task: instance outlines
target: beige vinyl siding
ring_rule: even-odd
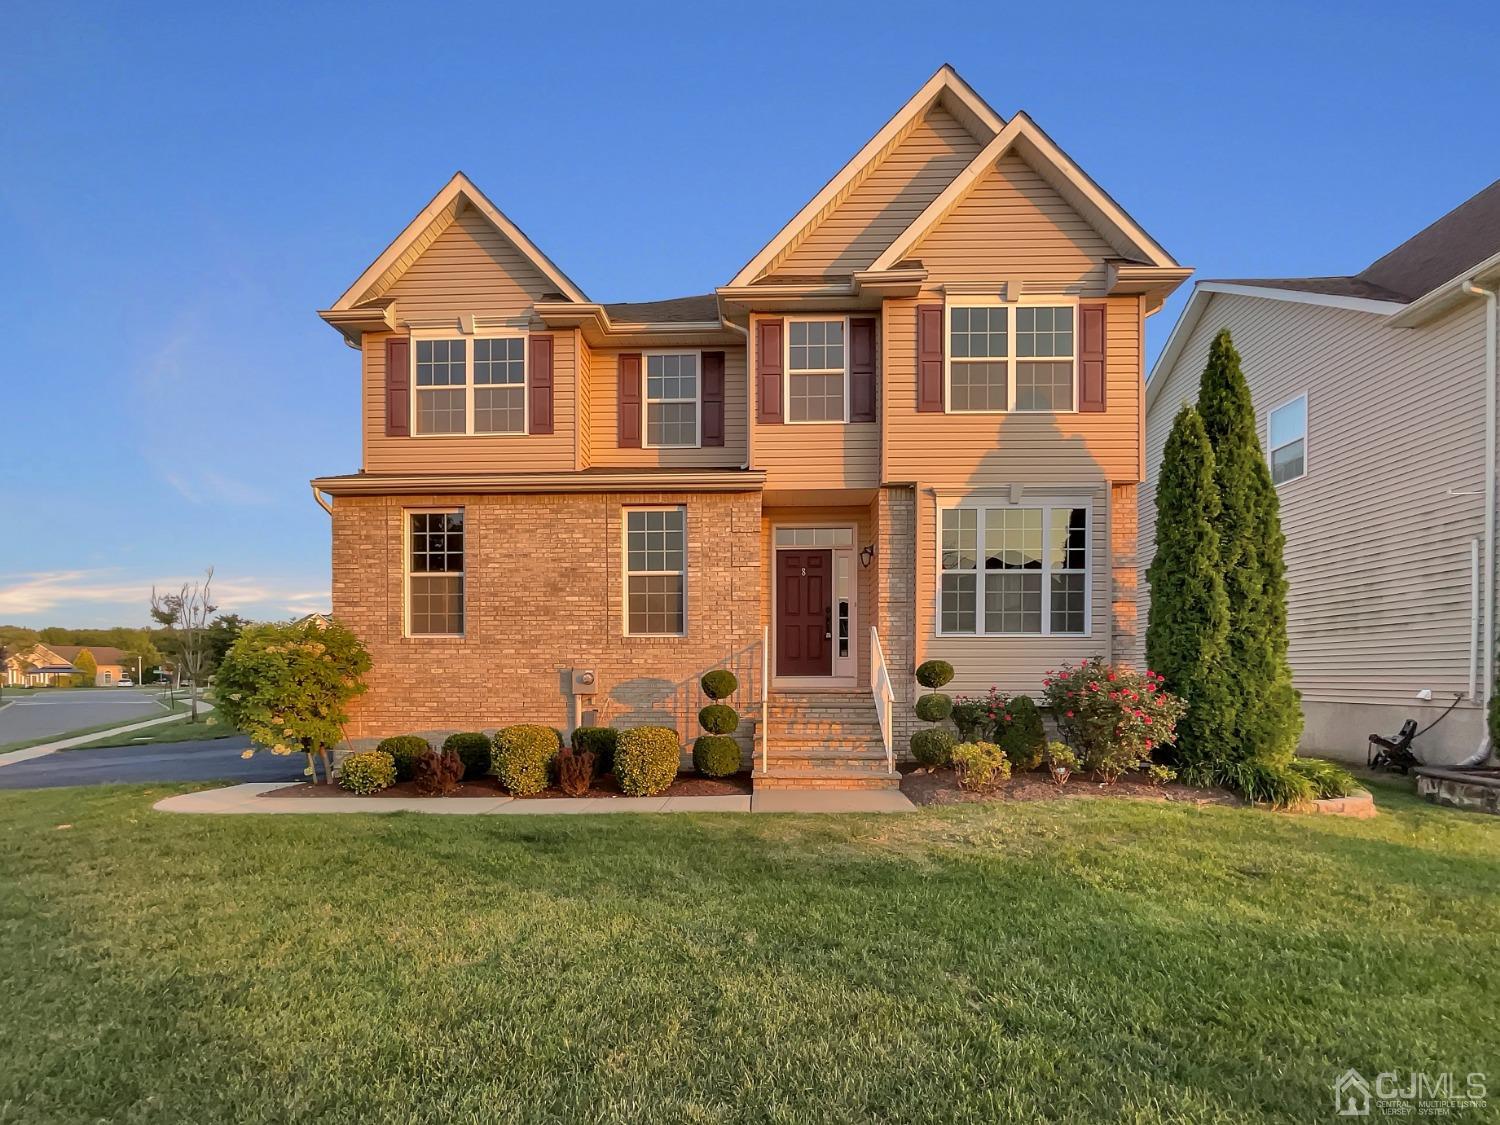
[[[1140,302],[1136,297],[1109,298],[1106,328],[1107,372],[1106,411],[1098,413],[1015,413],[1005,414],[921,413],[916,410],[916,305],[943,302],[941,294],[928,297],[886,301],[882,348],[887,376],[880,392],[887,431],[882,479],[948,486],[1003,483],[1057,483],[1133,482],[1139,479],[1141,444]],[[1029,276],[1024,262],[1016,267],[1020,276]]]
[[[970,192],[908,254],[926,267],[930,283],[1021,278],[1030,292],[1062,292],[1101,295],[1107,282],[1105,260],[1117,254],[1108,242],[1018,155],[1008,154],[978,180]]]
[[[797,275],[844,275],[868,267],[976,156],[982,146],[941,104],[933,106],[892,148],[889,153],[788,252],[775,261],[767,272]]]
[[[590,444],[593,424],[593,389],[590,382],[594,361],[592,350],[579,331],[574,331],[574,338],[577,355],[577,425],[575,429],[575,451],[577,468],[584,469],[592,465]]]
[[[402,321],[474,314],[484,316],[529,316],[531,306],[545,293],[556,289],[526,256],[479,213],[469,208],[463,212],[420,254],[403,275],[384,291],[383,296],[396,298],[397,317]]]
[[[683,448],[618,448],[618,363],[621,352],[642,354],[651,350],[638,347],[593,349],[589,363],[588,390],[591,418],[586,437],[590,464],[602,467],[664,466],[669,467],[738,467],[745,464],[747,435],[746,401],[747,389],[744,347],[668,347],[661,350],[725,351],[725,444],[721,447]]]
[[[1194,400],[1211,340],[1221,327],[1230,328],[1252,393],[1263,446],[1269,410],[1308,392],[1307,476],[1279,487],[1289,587],[1289,653],[1296,685],[1307,702],[1412,704],[1419,689],[1430,688],[1441,705],[1468,688],[1471,617],[1470,541],[1483,533],[1483,323],[1477,304],[1416,330],[1389,328],[1377,314],[1215,293],[1172,370],[1157,373],[1164,381],[1146,424],[1149,478],[1141,497],[1141,566],[1148,566],[1155,549],[1155,482],[1170,426],[1182,402]],[[1150,610],[1142,570],[1142,630]]]

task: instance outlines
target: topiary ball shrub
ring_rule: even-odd
[[[740,771],[742,759],[740,746],[734,738],[726,734],[710,734],[697,737],[693,746],[693,762],[695,770],[702,776],[715,778],[730,776]]]
[[[432,747],[424,737],[413,735],[402,735],[387,738],[381,741],[376,749],[389,754],[394,761],[397,781],[405,781],[412,779],[416,760],[422,755],[430,751]]]
[[[921,664],[916,671],[916,679],[920,685],[931,690],[939,689],[951,682],[954,676],[954,670],[951,664],[942,660],[930,660]]]
[[[994,723],[995,741],[1004,751],[1013,769],[1024,771],[1033,770],[1040,766],[1046,747],[1046,737],[1041,714],[1035,702],[1029,696],[1020,695],[1009,701]]]
[[[989,742],[965,742],[953,747],[952,759],[960,788],[968,792],[985,793],[990,792],[1009,779],[1011,772],[1011,762],[1000,746]]]
[[[396,782],[396,768],[391,753],[378,750],[349,754],[343,759],[338,780],[340,787],[360,795],[369,795],[387,788]]]
[[[700,685],[705,695],[709,698],[716,701],[725,699],[736,691],[738,687],[737,677],[727,669],[715,669],[703,675],[700,681]]]
[[[551,766],[561,747],[561,740],[557,732],[551,728],[538,725],[523,724],[504,728],[496,733],[492,755],[491,771],[506,790],[519,797],[533,796],[543,791],[548,785]]]
[[[612,773],[614,757],[619,731],[612,727],[602,727],[580,726],[573,731],[571,742],[573,750],[580,752],[589,752],[595,754],[595,768],[599,774]]]
[[[675,779],[680,765],[681,747],[676,730],[658,726],[643,726],[620,731],[615,753],[614,772],[621,789],[627,796],[655,796],[665,792]]]
[[[485,775],[490,771],[491,757],[491,738],[480,732],[465,732],[452,734],[444,741],[442,748],[443,752],[456,752],[464,764],[464,779],[468,781]]]
[[[949,765],[951,761],[951,753],[957,741],[950,732],[941,728],[931,728],[918,731],[911,736],[910,744],[912,755],[921,766],[932,768]]]
[[[948,718],[953,710],[953,699],[944,693],[931,692],[920,696],[916,703],[915,708],[917,716],[925,722],[940,722]]]
[[[698,718],[701,727],[710,734],[725,735],[733,733],[738,728],[740,716],[732,707],[722,704],[711,704],[700,711]]]

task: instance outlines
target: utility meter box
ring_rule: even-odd
[[[594,670],[578,669],[572,669],[570,676],[570,689],[573,695],[585,696],[595,694],[597,678]]]

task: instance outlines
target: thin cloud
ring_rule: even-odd
[[[143,619],[153,585],[159,590],[175,590],[185,582],[201,580],[202,575],[125,576],[114,570],[70,570],[0,575],[0,620],[12,621],[41,618],[62,611],[75,610],[66,616],[78,618],[77,610],[87,606],[87,616],[110,625]],[[211,590],[220,612],[232,612],[251,617],[278,617],[328,609],[330,602],[328,591],[309,589],[302,583],[292,586],[252,578],[215,577]],[[108,614],[109,607],[117,607],[116,613]]]

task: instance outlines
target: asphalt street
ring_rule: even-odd
[[[244,736],[225,739],[134,747],[60,751],[26,761],[0,766],[0,789],[20,789],[122,783],[222,780],[230,782],[300,781],[307,761],[303,756],[278,757],[264,750],[247,760],[240,756],[250,743]]]
[[[127,688],[105,688],[101,689],[53,689],[20,698],[4,697],[0,703],[0,745],[63,735],[117,721],[121,725],[167,715],[170,711],[156,701],[155,691]]]

